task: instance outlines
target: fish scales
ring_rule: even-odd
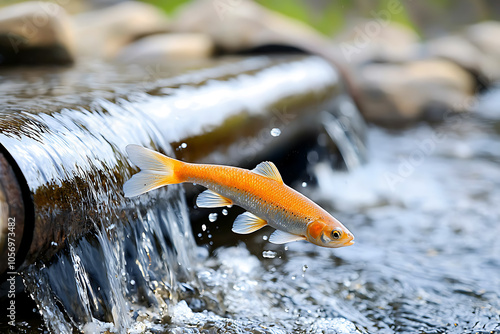
[[[266,220],[270,226],[292,233],[305,233],[306,224],[315,217],[312,211],[322,209],[318,207],[314,208],[303,200],[307,198],[285,185],[276,181],[254,173],[248,170],[232,167],[209,165],[186,164],[180,172],[180,178],[190,182],[202,185],[225,197],[232,199],[234,203]],[[312,212],[308,215],[302,212]]]
[[[142,169],[123,185],[124,192],[126,197],[133,197],[160,187],[167,185],[187,182],[199,184],[210,189],[200,195],[197,201],[198,207],[219,207],[234,204],[244,208],[249,212],[239,215],[233,225],[233,232],[245,234],[251,233],[267,225],[276,229],[269,239],[270,242],[278,244],[301,240],[306,240],[318,246],[334,248],[352,245],[354,237],[346,227],[326,211],[305,196],[284,184],[278,170],[272,162],[263,162],[254,169],[250,170],[229,166],[185,163],[137,145],[128,145],[127,150],[130,160]]]

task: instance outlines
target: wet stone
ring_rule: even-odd
[[[32,1],[5,7],[0,9],[0,65],[21,64],[68,64],[74,61],[73,48],[74,40],[70,18],[62,7],[54,3]]]
[[[204,34],[185,33],[183,34],[162,34],[145,37],[123,48],[117,55],[117,60],[126,63],[144,63],[149,64],[169,60],[181,61],[208,58],[212,55],[214,49],[214,45],[210,37]]]
[[[292,19],[281,14],[270,10],[252,1],[247,0],[227,1],[197,0],[184,7],[177,15],[172,24],[172,30],[178,32],[196,32],[209,34],[220,49],[227,52],[236,52],[266,45],[287,45],[305,49],[313,46],[324,47],[329,44],[326,38],[316,31],[302,22]]]
[[[339,53],[345,62],[349,64],[359,64],[369,62],[392,62],[396,63],[408,61],[414,59],[418,50],[419,37],[414,31],[409,28],[397,23],[382,22],[375,20],[360,20],[338,34],[335,40]]]
[[[441,58],[449,60],[464,68],[479,79],[487,79],[490,74],[490,67],[488,58],[482,53],[478,47],[463,37],[458,35],[456,36],[445,36],[431,40],[424,44],[423,48],[423,52],[426,56],[434,58]]]
[[[169,21],[165,14],[155,6],[144,3],[133,1],[126,1],[116,5],[93,11],[82,13],[75,16],[75,30],[77,38],[77,45],[78,53],[82,55],[98,57],[109,59],[113,58],[119,53],[122,48],[140,38],[154,34],[167,32],[169,27]]]
[[[471,74],[456,64],[445,60],[426,60],[402,64],[371,64],[361,67],[354,72],[360,88],[360,99],[361,109],[367,120],[380,123],[393,123],[414,121],[427,117],[436,111],[445,112],[458,112],[467,111],[470,106],[470,99],[475,93],[475,83]]]
[[[500,41],[498,37],[500,33],[500,23],[495,21],[486,21],[468,27],[463,35],[483,53],[483,64],[485,67],[485,71],[490,81],[493,82],[500,80]]]

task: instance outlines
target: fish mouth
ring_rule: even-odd
[[[343,246],[349,246],[354,244],[355,243],[354,240],[351,240],[345,243],[344,244]]]
[[[331,243],[326,247],[337,248],[344,247],[352,245],[355,243],[354,240],[354,238],[351,239],[344,242]]]
[[[355,243],[354,238],[354,237],[350,232],[349,235],[349,239],[341,246],[349,246],[354,244]]]

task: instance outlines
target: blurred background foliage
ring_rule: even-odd
[[[396,2],[402,5],[403,10],[391,16],[391,21],[400,23],[414,30],[423,37],[429,37],[447,33],[459,27],[485,20],[500,20],[500,0],[494,0],[355,0],[254,0],[273,10],[306,23],[329,37],[356,24],[356,20],[364,18],[372,19],[376,12],[389,8],[390,4]],[[43,0],[60,4],[72,13],[96,8],[100,8],[117,3],[124,0]],[[175,11],[182,5],[190,2],[192,0],[139,0],[155,5],[171,15],[175,15]],[[240,0],[208,0],[215,4],[237,5]],[[0,6],[26,1],[27,0],[0,0]]]
[[[361,18],[373,18],[373,13],[389,8],[390,4],[396,1],[402,5],[403,10],[391,16],[391,20],[411,28],[421,35],[434,35],[447,32],[459,26],[485,20],[498,20],[500,16],[500,1],[496,0],[364,0],[255,0],[259,3],[273,10],[306,23],[315,28],[324,34],[331,36],[348,27],[352,21]],[[174,14],[176,9],[190,0],[141,0],[156,5],[170,14]],[[212,0],[214,4],[218,1],[222,3],[235,4],[241,0]]]

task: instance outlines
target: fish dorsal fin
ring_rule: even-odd
[[[203,192],[199,194],[196,200],[196,205],[201,208],[214,208],[228,206],[233,204],[233,202],[229,199],[224,197],[219,194],[208,189]]]
[[[264,176],[272,179],[281,183],[283,183],[282,177],[281,176],[277,168],[273,163],[268,161],[264,161],[257,165],[252,171],[253,172],[262,176]]]
[[[232,231],[239,234],[248,234],[258,230],[263,227],[267,225],[267,221],[249,212],[245,212],[237,217],[233,224]]]
[[[301,235],[297,235],[286,232],[279,230],[274,231],[269,238],[269,242],[276,244],[282,244],[306,239],[305,237]]]

